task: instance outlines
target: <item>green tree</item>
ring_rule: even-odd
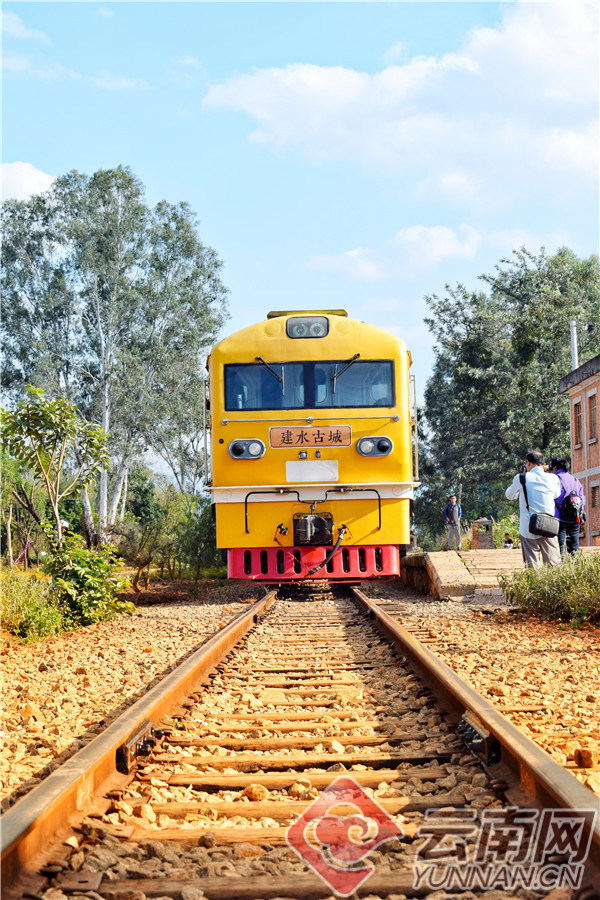
[[[194,578],[198,582],[201,567],[209,568],[222,565],[221,551],[217,549],[216,540],[216,525],[210,499],[206,497],[196,497],[194,501],[186,510],[179,527],[179,535],[181,552],[194,571]]]
[[[37,526],[42,524],[47,498],[44,487],[36,481],[28,468],[2,450],[1,455],[2,476],[0,501],[2,522],[4,526],[4,538],[1,545],[6,549],[7,566],[12,567],[15,558],[23,560],[24,568],[28,566],[29,558],[28,547],[33,543],[38,556],[43,536]],[[14,548],[13,539],[16,535],[18,547]]]
[[[100,426],[92,424],[81,419],[74,404],[62,398],[49,400],[40,388],[28,387],[31,399],[20,402],[14,410],[2,410],[0,414],[1,428],[0,439],[3,449],[12,457],[28,467],[36,479],[45,487],[56,529],[56,539],[59,547],[62,543],[61,516],[59,506],[62,499],[74,493],[92,479],[99,468],[106,465],[109,459],[106,447],[107,436]],[[68,468],[67,463],[76,458],[77,462]]]
[[[9,313],[3,324],[7,360],[5,386],[15,399],[20,397],[25,383],[45,385],[52,396],[63,396],[77,403],[80,412],[110,433],[112,468],[101,470],[98,497],[82,494],[89,542],[100,545],[117,518],[120,499],[131,463],[149,448],[177,466],[176,447],[189,441],[198,443],[197,414],[192,428],[187,404],[171,402],[178,394],[196,402],[204,351],[213,342],[225,316],[226,291],[219,277],[221,261],[198,237],[196,218],[187,204],[161,202],[152,210],[145,203],[142,183],[126,168],[120,167],[87,176],[74,171],[56,180],[48,193],[25,201],[7,201],[2,210],[5,245],[3,264],[5,303]]]
[[[549,257],[543,249],[536,255],[523,248],[498,264],[494,274],[481,276],[490,293],[468,291],[463,285],[447,288],[445,297],[427,297],[431,314],[426,321],[435,340],[434,372],[426,387],[424,416],[426,428],[421,445],[423,486],[416,504],[416,520],[434,528],[448,495],[463,486],[462,503],[465,516],[472,519],[484,514],[499,517],[510,510],[503,493],[528,451],[535,448],[552,455],[569,455],[569,402],[557,392],[560,378],[571,370],[569,320],[579,321],[582,360],[600,351],[600,297],[597,256],[582,260],[565,247]]]
[[[118,541],[119,551],[128,563],[136,569],[132,582],[133,589],[137,590],[144,569],[148,570],[152,564],[159,564],[162,572],[166,565],[172,577],[174,573],[173,560],[180,557],[179,550],[180,540],[179,531],[186,507],[185,498],[174,486],[144,467],[135,465],[130,478],[126,513],[123,522],[113,529],[113,537]]]

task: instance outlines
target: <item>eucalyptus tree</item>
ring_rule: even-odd
[[[213,250],[201,243],[194,214],[186,203],[172,204],[162,201],[152,210],[146,205],[142,183],[125,167],[99,171],[90,177],[74,171],[56,180],[47,193],[27,201],[10,201],[2,207],[6,246],[2,265],[6,306],[10,311],[3,324],[7,357],[5,389],[18,399],[26,383],[43,386],[53,395],[71,398],[86,417],[99,423],[110,436],[112,467],[101,470],[97,498],[82,491],[89,542],[101,545],[115,520],[128,469],[133,460],[149,449],[162,448],[161,433],[190,434],[186,405],[172,400],[189,388],[189,375],[202,367],[205,348],[213,342],[226,314],[226,290],[218,276],[222,264]]]

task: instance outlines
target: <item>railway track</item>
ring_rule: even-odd
[[[548,897],[560,877],[577,879],[589,899],[599,884],[600,834],[595,796],[581,785],[360,591],[341,597],[324,591],[316,598],[285,600],[272,592],[231,623],[87,747],[4,815],[2,831],[3,879],[6,896],[44,895],[61,900],[56,891],[82,899],[141,900],[145,897],[172,897],[184,900],[249,898],[356,896],[424,896],[438,889],[457,887],[451,879],[472,871],[471,890],[508,886],[506,871],[521,867],[523,879],[546,870],[548,883],[530,896]]]

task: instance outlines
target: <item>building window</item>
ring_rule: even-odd
[[[597,419],[597,395],[593,394],[589,399],[589,439],[598,438]]]
[[[582,443],[582,405],[580,401],[579,403],[574,403],[573,410],[574,443],[577,446]]]
[[[600,507],[600,486],[596,485],[591,488],[591,506],[594,508]]]

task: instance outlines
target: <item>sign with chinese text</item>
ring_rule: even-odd
[[[285,448],[351,446],[352,438],[352,428],[347,425],[332,425],[334,426],[271,427],[269,431],[269,439],[271,448]]]

